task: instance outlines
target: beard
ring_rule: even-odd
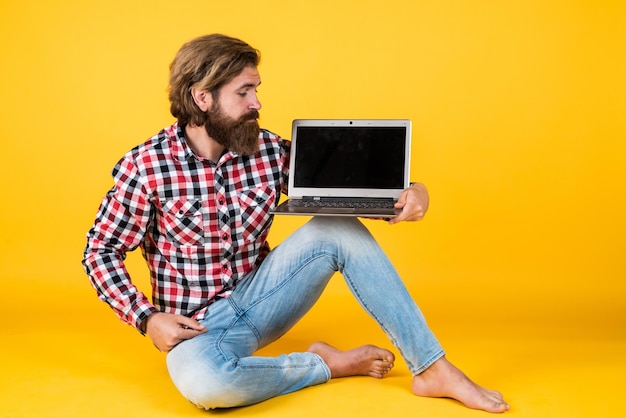
[[[258,123],[259,113],[257,110],[253,110],[236,119],[223,114],[220,106],[216,104],[208,111],[205,125],[205,129],[209,137],[213,139],[228,150],[236,153],[240,155],[251,155],[255,153],[259,150],[259,138],[260,128]]]

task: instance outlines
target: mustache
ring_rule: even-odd
[[[247,121],[259,119],[260,115],[258,111],[256,110],[251,110],[251,111],[247,113],[240,117],[240,121],[244,122]]]

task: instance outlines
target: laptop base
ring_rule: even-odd
[[[274,209],[270,211],[271,214],[280,215],[320,216],[346,216],[359,217],[382,218],[390,218],[398,216],[402,210],[394,208],[366,208],[344,207],[340,208],[335,206],[327,207],[320,206],[318,207],[308,207],[297,204],[293,204],[293,198],[284,202]]]

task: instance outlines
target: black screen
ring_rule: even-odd
[[[403,188],[405,156],[406,127],[298,127],[296,145],[296,157],[294,179],[294,186],[299,187],[342,188],[373,188],[386,189]]]

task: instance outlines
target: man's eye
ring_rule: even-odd
[[[241,97],[245,97],[248,93],[249,91],[247,90],[245,91],[236,93]],[[257,93],[258,93],[258,90],[255,89],[254,92]]]

